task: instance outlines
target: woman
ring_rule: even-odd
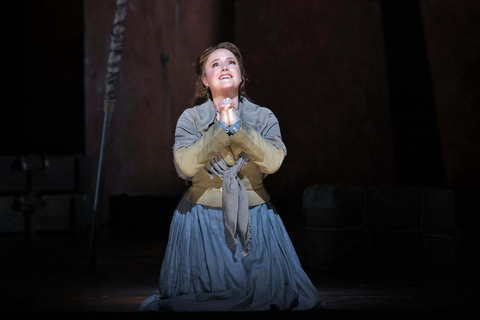
[[[205,50],[197,60],[197,79],[194,107],[186,110],[179,118],[175,132],[174,161],[179,176],[189,182],[189,187],[180,201],[172,219],[168,244],[160,273],[160,295],[151,296],[142,303],[141,310],[212,311],[302,310],[316,308],[321,305],[318,293],[303,270],[282,222],[269,200],[269,196],[263,185],[263,178],[279,169],[286,154],[286,148],[282,141],[278,122],[271,110],[255,105],[246,98],[244,70],[242,57],[237,47],[230,43],[223,43]]]

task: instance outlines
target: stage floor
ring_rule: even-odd
[[[29,242],[21,235],[0,235],[2,270],[0,286],[2,301],[2,311],[24,312],[31,311],[86,312],[136,312],[144,299],[158,292],[158,277],[166,242],[165,237],[146,237],[113,235],[102,230],[98,254],[97,266],[95,276],[89,272],[88,251],[89,233],[79,234],[76,238],[63,234],[37,234]],[[423,310],[432,312],[457,311],[479,308],[480,286],[479,276],[470,271],[455,270],[447,273],[407,274],[396,272],[385,273],[317,272],[306,270],[323,299],[324,309],[314,312],[325,312],[336,310]]]

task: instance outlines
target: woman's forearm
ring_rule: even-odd
[[[240,128],[232,137],[232,148],[240,147],[258,166],[263,173],[271,174],[275,172],[280,168],[285,156],[283,149],[277,147],[264,138],[253,128],[244,122],[243,121]]]
[[[177,150],[174,155],[174,159],[178,166],[185,175],[192,177],[222,150],[228,146],[230,142],[230,138],[228,134],[224,132],[218,123],[214,123],[199,140],[189,147],[182,147]]]

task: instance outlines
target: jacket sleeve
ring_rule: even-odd
[[[179,147],[174,154],[174,159],[178,167],[186,176],[192,177],[201,169],[222,150],[228,146],[230,142],[230,137],[220,126],[216,121],[203,135],[198,141],[187,147]]]
[[[254,129],[249,125],[243,121],[239,130],[231,137],[232,144],[232,148],[241,148],[260,168],[261,172],[268,174],[272,174],[280,168],[285,156],[284,150],[275,146],[275,145],[264,138]]]

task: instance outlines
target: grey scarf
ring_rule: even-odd
[[[226,243],[234,256],[235,250],[238,241],[236,237],[238,235],[243,248],[242,259],[248,255],[248,245],[251,240],[251,235],[249,211],[248,199],[245,188],[241,180],[238,176],[238,172],[251,160],[248,155],[242,152],[237,161],[232,167],[229,167],[219,153],[218,155],[207,164],[205,168],[210,174],[214,174],[218,176],[222,179],[222,205],[224,222],[226,230]]]
[[[226,229],[231,237],[226,237],[227,245],[234,254],[237,242],[236,237],[238,233],[243,249],[242,259],[248,255],[248,245],[251,240],[250,220],[247,194],[244,186],[237,174],[250,160],[249,156],[242,152],[234,166],[228,167],[220,153],[206,165],[205,170],[222,178],[222,194],[223,212]],[[178,120],[175,132],[175,143],[173,149],[174,154],[180,147],[188,147],[198,141],[214,122],[216,117],[216,108],[211,99],[201,105],[185,110]],[[287,152],[281,136],[278,122],[272,111],[254,104],[245,98],[240,97],[238,111],[239,118],[258,132],[265,139],[277,147],[283,149],[285,156]],[[175,167],[179,176],[186,181],[191,181],[192,177],[186,176],[175,163]]]

